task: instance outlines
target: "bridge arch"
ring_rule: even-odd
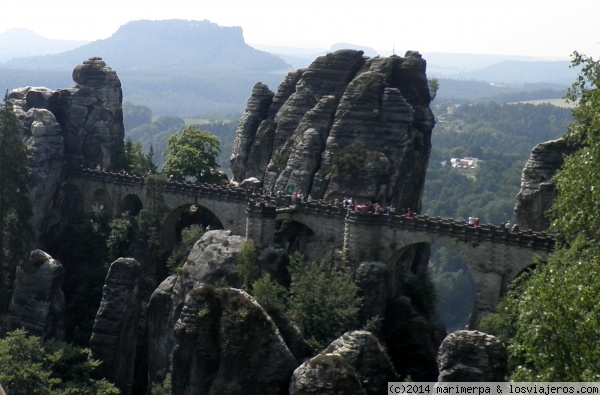
[[[310,245],[314,243],[315,233],[311,228],[302,222],[296,220],[284,219],[280,219],[276,221],[275,230],[275,243],[286,249],[290,253],[298,251],[306,255],[309,250],[310,252]]]
[[[133,216],[137,216],[143,208],[143,204],[141,199],[135,194],[128,194],[124,196],[119,205],[118,214],[127,213]]]
[[[166,216],[163,221],[161,232],[162,232],[162,246],[168,250],[172,250],[180,240],[182,229],[195,224],[205,227],[210,226],[211,230],[220,229],[225,229],[221,220],[213,211],[203,206],[192,203],[187,204],[183,204],[170,211]]]

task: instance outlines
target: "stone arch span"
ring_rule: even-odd
[[[220,229],[224,229],[223,223],[219,216],[211,210],[203,206],[192,203],[180,205],[168,213],[163,220],[162,225],[162,238],[161,243],[163,247],[168,250],[172,250],[176,244],[180,241],[181,231],[184,228],[193,224],[197,224],[205,227],[210,226],[211,230]]]
[[[476,285],[475,305],[471,317],[470,327],[475,328],[482,317],[493,312],[502,296],[506,293],[511,282],[526,268],[533,265],[534,257],[538,255],[545,259],[553,248],[553,239],[544,233],[534,233],[530,231],[511,232],[505,228],[486,225],[476,228],[457,221],[421,216],[412,218],[400,215],[380,215],[358,214],[349,212],[345,220],[344,255],[351,263],[358,265],[366,261],[378,261],[390,265],[386,270],[392,269],[403,249],[411,245],[439,245],[445,247],[465,263]]]
[[[311,247],[315,242],[315,231],[303,223],[295,220],[287,219],[278,219],[275,224],[275,243],[286,249],[290,253],[297,251],[312,259],[313,257],[309,256],[309,252],[311,251]]]
[[[408,270],[412,268],[401,268],[397,267],[404,253],[414,246],[425,245],[437,245],[446,248],[460,259],[466,266],[475,284],[475,298],[473,302],[473,310],[469,324],[469,328],[476,328],[481,318],[488,314],[493,313],[501,297],[505,295],[511,282],[521,273],[533,265],[535,253],[531,250],[487,241],[478,241],[445,235],[422,232],[398,231],[393,233],[394,237],[388,240],[391,252],[387,257],[383,256],[388,268],[388,273],[395,275],[390,277],[390,281],[395,281],[397,274],[403,270]]]

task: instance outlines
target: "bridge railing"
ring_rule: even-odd
[[[488,225],[473,226],[461,221],[437,217],[419,216],[409,217],[401,213],[393,212],[384,214],[358,213],[351,209],[324,200],[304,201],[287,196],[277,196],[257,194],[250,190],[229,185],[203,184],[198,184],[176,181],[168,181],[166,187],[167,191],[176,194],[200,195],[230,201],[248,201],[262,202],[267,205],[276,207],[278,212],[290,211],[310,215],[315,215],[335,217],[344,217],[349,216],[353,221],[374,222],[391,227],[444,234],[471,239],[475,241],[487,240],[507,244],[527,246],[534,249],[553,250],[556,239],[554,235],[543,232],[533,232],[529,230],[512,231],[507,227]],[[144,186],[144,177],[75,166],[65,166],[65,173],[72,176],[123,185]]]
[[[175,181],[167,181],[166,186],[166,191],[175,194],[183,194],[192,196],[199,195],[227,200],[248,200],[251,195],[248,191],[241,188],[232,187],[228,185],[206,184],[196,184],[187,182]],[[65,174],[76,177],[80,177],[97,181],[121,185],[128,185],[142,187],[145,183],[145,177],[133,175],[88,168],[80,168],[68,165],[65,169]]]
[[[469,239],[475,241],[490,241],[505,244],[524,246],[529,248],[549,251],[554,249],[556,239],[554,235],[543,232],[534,232],[530,230],[511,231],[507,226],[497,226],[488,224],[477,226],[470,225],[465,222],[452,219],[444,219],[439,217],[417,216],[410,217],[399,213],[377,214],[368,214],[359,213],[349,210],[347,215],[354,221],[368,223],[375,223],[393,228],[448,235],[456,237]]]

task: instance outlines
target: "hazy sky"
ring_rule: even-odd
[[[45,37],[54,39],[95,40],[107,38],[117,31],[120,26],[132,20],[148,19],[152,20],[171,19],[208,20],[223,26],[242,26],[246,43],[303,47],[329,48],[333,43],[342,42],[368,46],[380,51],[391,52],[393,48],[400,56],[407,50],[417,50],[421,52],[486,53],[510,55],[527,55],[552,59],[567,59],[575,49],[597,59],[600,51],[600,0],[332,0],[127,0],[28,0],[22,3],[12,2],[0,12],[0,33],[12,28],[28,28]]]

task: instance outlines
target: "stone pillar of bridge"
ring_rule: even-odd
[[[357,265],[361,262],[368,261],[378,261],[382,259],[380,252],[381,250],[381,229],[385,219],[382,215],[357,213],[349,210],[345,220],[344,237],[344,258],[348,260],[351,264]]]
[[[249,201],[246,211],[247,218],[246,223],[246,238],[253,241],[258,246],[265,246],[274,243],[274,239],[276,218],[276,208],[273,206],[269,206],[262,202]]]

